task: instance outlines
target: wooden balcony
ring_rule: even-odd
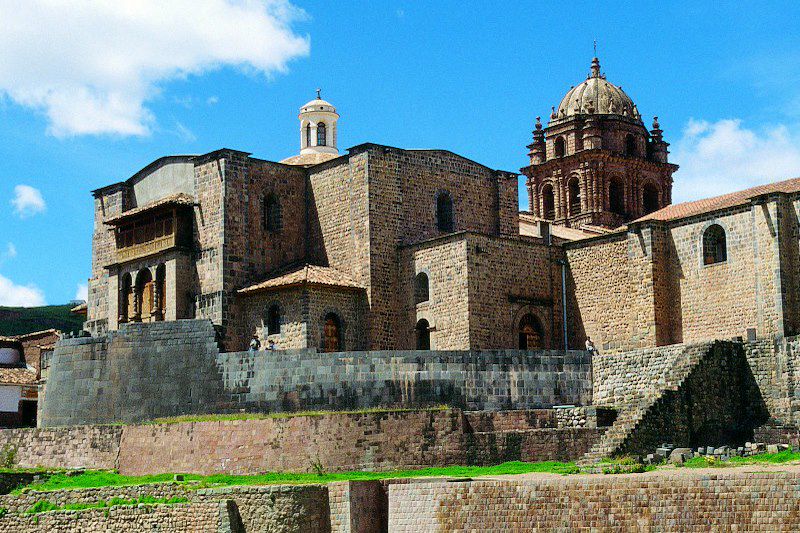
[[[158,237],[146,242],[130,246],[117,249],[117,262],[121,263],[148,256],[173,248],[177,245],[177,240],[175,232],[170,234]]]

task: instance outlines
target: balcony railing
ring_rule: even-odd
[[[137,244],[127,247],[117,249],[117,262],[123,262],[151,255],[175,247],[177,242],[175,232],[167,235],[159,237],[143,243]]]

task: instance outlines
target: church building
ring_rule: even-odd
[[[656,117],[649,132],[637,107],[623,89],[608,82],[595,57],[586,80],[570,88],[544,127],[537,118],[525,168],[531,211],[518,211],[518,173],[493,169],[444,149],[412,150],[367,143],[339,152],[337,109],[319,96],[299,108],[300,153],[277,163],[238,150],[222,149],[202,155],[169,155],[156,160],[126,180],[94,191],[95,221],[86,328],[96,335],[135,322],[207,318],[214,324],[224,350],[243,350],[253,335],[282,349],[314,348],[320,351],[386,350],[555,349],[582,347],[587,334],[606,351],[719,337],[720,326],[726,336],[778,335],[797,330],[800,278],[794,271],[798,255],[797,201],[800,182],[792,181],[697,203],[671,205],[674,165],[668,161],[668,147]]]

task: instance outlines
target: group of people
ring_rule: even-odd
[[[249,352],[255,352],[261,350],[261,342],[257,334],[254,334],[249,344]],[[268,341],[268,350],[272,351],[276,350],[276,344],[274,340],[270,339]]]

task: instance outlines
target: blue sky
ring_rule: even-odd
[[[794,81],[800,60],[800,8],[796,2],[764,2],[744,13],[735,3],[655,2],[618,3],[590,2],[368,2],[188,0],[125,2],[86,2],[60,8],[49,3],[0,1],[0,19],[9,30],[0,40],[0,305],[58,303],[74,298],[89,277],[92,222],[91,189],[124,179],[159,156],[175,153],[204,153],[224,146],[246,151],[276,161],[298,152],[297,112],[318,86],[339,111],[339,148],[370,141],[407,148],[444,148],[499,169],[516,171],[526,163],[526,147],[537,114],[545,118],[567,90],[587,76],[595,38],[603,70],[634,99],[647,124],[658,114],[675,162],[683,166],[676,176],[674,194],[676,202],[724,193],[768,181],[800,175],[800,87]]]

